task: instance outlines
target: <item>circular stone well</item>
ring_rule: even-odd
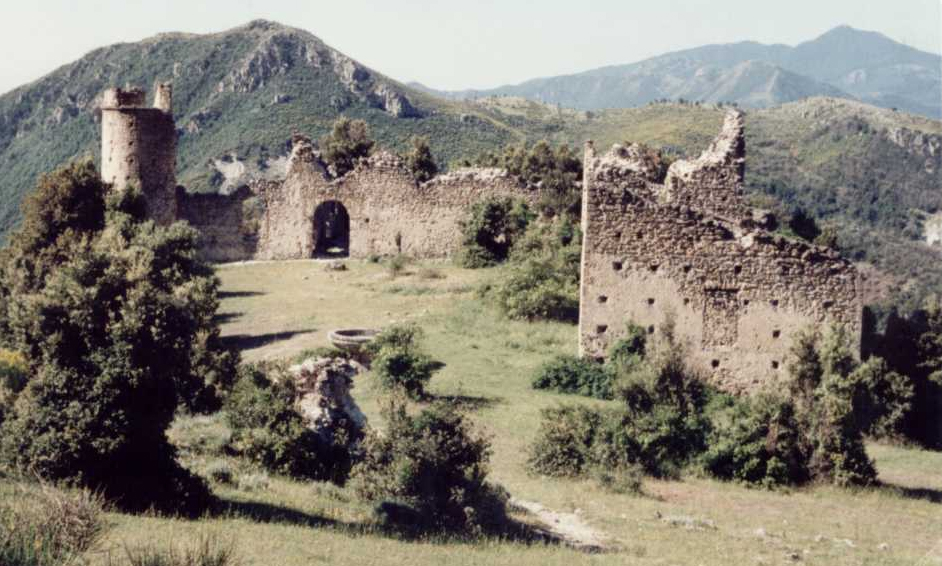
[[[339,349],[347,351],[357,351],[372,341],[379,332],[378,330],[372,329],[352,328],[354,329],[339,329],[330,331],[328,335],[328,339],[333,346]]]

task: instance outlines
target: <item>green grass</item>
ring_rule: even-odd
[[[201,521],[110,514],[113,526],[100,551],[89,556],[92,564],[105,566],[109,552],[120,557],[123,546],[158,543],[193,545],[209,535],[234,542],[246,565],[371,564],[510,564],[784,564],[797,554],[803,564],[839,565],[932,564],[942,560],[942,454],[882,445],[870,446],[887,487],[849,492],[826,486],[772,492],[690,476],[680,481],[644,481],[644,497],[610,494],[589,481],[556,480],[529,476],[524,469],[528,447],[537,430],[540,409],[564,402],[602,403],[530,389],[529,382],[535,368],[557,353],[576,352],[576,326],[567,324],[513,322],[503,318],[469,291],[500,270],[463,270],[447,264],[412,265],[408,273],[391,280],[382,265],[349,261],[347,272],[328,272],[317,262],[300,261],[223,266],[218,271],[223,283],[224,334],[247,346],[245,359],[287,358],[305,349],[327,345],[327,330],[339,327],[384,326],[395,321],[414,321],[426,331],[426,351],[446,365],[429,383],[432,395],[460,400],[493,439],[492,477],[518,498],[537,502],[556,511],[577,513],[616,547],[614,552],[592,555],[554,544],[493,540],[474,542],[439,540],[406,541],[383,532],[372,521],[371,509],[345,488],[268,476],[267,487],[251,465],[226,455],[223,449],[228,433],[223,416],[179,418],[170,432],[185,464],[202,474],[223,464],[233,471],[233,482],[212,486],[222,505]],[[373,423],[377,425],[380,392],[368,374],[356,377],[353,394]],[[678,517],[715,524],[716,529],[687,529],[664,520]],[[419,279],[419,269],[431,265],[443,276],[440,280]],[[398,288],[430,289],[422,293],[389,292]],[[535,520],[516,512],[517,520]]]

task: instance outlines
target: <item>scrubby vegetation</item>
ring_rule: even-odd
[[[526,203],[518,199],[494,197],[474,204],[467,218],[460,223],[462,242],[457,258],[459,265],[470,268],[479,268],[492,266],[504,261],[508,258],[517,238],[524,233],[533,216]]]
[[[425,393],[425,386],[440,365],[422,351],[420,342],[423,336],[422,330],[414,325],[395,325],[381,332],[368,347],[367,353],[371,358],[371,368],[385,389],[402,392],[414,399],[421,399]]]
[[[371,138],[370,128],[365,121],[341,116],[334,122],[330,133],[322,138],[318,143],[322,157],[330,168],[334,176],[340,177],[353,170],[358,160],[368,157],[372,151],[375,143]]]
[[[852,356],[847,335],[839,326],[823,338],[813,332],[801,336],[793,349],[786,392],[773,391],[739,399],[718,393],[702,383],[685,364],[682,344],[677,343],[669,323],[654,350],[645,356],[647,348],[643,332],[635,328],[624,341],[614,346],[615,359],[606,366],[564,357],[542,367],[534,381],[534,387],[553,387],[560,391],[605,398],[611,390],[620,402],[619,408],[591,409],[577,405],[544,410],[542,427],[530,457],[530,470],[545,475],[594,475],[596,470],[642,468],[646,474],[661,477],[675,475],[684,467],[696,464],[717,478],[768,486],[802,484],[812,480],[829,481],[839,485],[870,485],[876,482],[876,472],[864,448],[863,435],[897,430],[911,403],[912,392],[900,375],[889,370],[884,360],[875,357],[861,364]]]
[[[405,156],[405,161],[416,180],[420,183],[426,182],[434,177],[438,174],[439,170],[438,166],[434,159],[429,146],[429,142],[427,138],[414,136],[411,140],[411,147],[409,151]]]
[[[547,216],[559,216],[578,217],[581,207],[581,195],[579,184],[582,178],[583,169],[581,160],[568,144],[561,144],[555,148],[546,140],[541,140],[530,146],[523,144],[506,146],[500,151],[490,151],[482,153],[473,161],[473,165],[503,168],[529,185],[540,187],[542,192],[540,212]]]
[[[58,566],[76,563],[83,553],[95,547],[107,529],[102,499],[87,491],[64,491],[45,485],[19,483],[0,490],[0,549],[0,564],[7,566]]]
[[[386,429],[381,433],[372,430],[365,439],[363,459],[354,467],[353,480],[356,491],[363,497],[377,504],[376,510],[383,522],[391,526],[407,530],[459,532],[480,535],[499,532],[505,525],[507,495],[502,489],[486,482],[491,451],[488,440],[475,432],[464,416],[449,404],[439,403],[424,409],[415,415],[410,415],[404,403],[392,399],[384,410]]]
[[[123,509],[141,511],[152,507],[162,511],[200,513],[210,499],[204,483],[175,463],[175,451],[164,435],[179,405],[202,407],[213,404],[219,390],[227,388],[235,359],[221,346],[215,321],[217,281],[207,266],[196,259],[196,232],[180,223],[164,229],[142,219],[143,204],[134,190],[105,199],[105,188],[90,160],[70,165],[42,178],[34,195],[24,204],[25,222],[4,252],[0,280],[4,296],[0,317],[0,342],[23,354],[29,369],[28,380],[3,422],[0,456],[6,467],[50,479],[98,489]]]
[[[504,276],[483,290],[507,316],[514,319],[576,321],[578,314],[581,244],[581,233],[571,222],[560,220],[556,224],[534,223],[513,247],[510,267]]]
[[[310,428],[296,408],[296,394],[293,378],[282,364],[270,363],[262,365],[248,365],[241,368],[239,380],[225,403],[226,415],[232,434],[230,445],[233,452],[272,472],[297,478],[330,481],[341,484],[346,481],[353,463],[355,443],[360,440],[361,432],[351,423],[335,431],[328,442]]]

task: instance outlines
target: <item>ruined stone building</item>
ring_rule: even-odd
[[[729,113],[720,135],[697,160],[675,162],[665,171],[659,155],[637,146],[616,146],[600,157],[589,142],[585,152],[582,221],[584,233],[580,306],[580,350],[585,356],[602,357],[631,321],[656,334],[670,316],[680,339],[688,345],[693,363],[716,384],[733,391],[749,390],[762,382],[772,382],[786,370],[784,365],[795,334],[816,325],[843,324],[859,342],[861,319],[856,269],[833,250],[787,239],[765,231],[742,199],[745,150],[742,114]]]
[[[693,362],[718,385],[733,391],[748,390],[781,374],[795,334],[813,325],[844,324],[859,339],[861,320],[857,274],[853,266],[831,250],[787,239],[768,232],[742,199],[745,149],[742,114],[731,113],[712,146],[697,159],[665,166],[659,154],[638,146],[616,146],[602,157],[587,143],[584,166],[582,225],[584,234],[579,334],[582,354],[603,358],[611,344],[624,334],[629,320],[656,335],[670,317],[681,340],[690,346]],[[159,86],[154,109],[144,106],[144,91],[112,89],[104,95],[102,125],[102,175],[120,191],[133,184],[142,188],[152,217],[163,224],[182,218],[201,231],[203,256],[212,261],[309,258],[336,249],[355,257],[401,253],[420,258],[445,257],[457,248],[460,238],[459,224],[474,203],[491,196],[514,196],[535,203],[539,193],[500,169],[465,168],[419,184],[398,156],[382,151],[359,163],[351,173],[332,179],[310,139],[295,135],[284,181],[259,181],[229,194],[189,194],[174,183],[175,135],[170,85]]]
[[[445,257],[455,250],[460,240],[459,222],[466,217],[472,204],[491,196],[514,196],[534,203],[539,193],[500,169],[469,168],[438,176],[420,185],[399,157],[383,150],[360,162],[354,170],[334,180],[309,139],[295,135],[286,178],[282,181],[258,181],[228,194],[190,194],[175,184],[175,130],[171,110],[171,86],[159,85],[154,108],[144,107],[144,91],[115,89],[107,90],[102,107],[102,175],[119,191],[136,184],[145,194],[150,216],[164,224],[182,218],[201,231],[202,256],[211,261],[231,261],[253,259],[293,259],[310,258],[336,248],[355,258],[402,253],[417,258]]]

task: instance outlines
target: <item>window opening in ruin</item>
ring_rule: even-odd
[[[338,201],[325,201],[316,208],[313,219],[314,241],[313,256],[318,257],[345,257],[349,256],[350,232],[350,219],[346,208]]]
[[[684,273],[688,273],[691,271],[692,267],[691,265],[684,265],[683,267],[683,271]]]
[[[735,265],[734,268],[734,273],[736,274],[740,274],[742,271],[742,266],[740,265]]]
[[[689,298],[685,298],[683,299],[683,303],[685,306],[690,304],[690,299]]]
[[[636,235],[638,237],[636,238],[640,240],[644,239],[644,235],[643,231],[638,231]]]
[[[777,361],[772,361],[771,364],[772,369],[778,369],[779,367],[779,362]]]
[[[653,298],[648,298],[647,301],[647,303],[649,306],[654,305],[655,301],[655,299]]]
[[[781,331],[779,330],[773,330],[772,335],[772,337],[776,339],[780,337],[781,335]]]
[[[612,263],[612,266],[615,271],[621,271],[623,267],[623,263],[619,261],[617,261]]]
[[[655,273],[658,271],[659,267],[659,265],[657,264],[650,264],[649,267],[650,271]]]
[[[598,302],[603,304],[606,303],[607,303],[608,297],[603,295],[602,295],[598,297]]]
[[[598,325],[596,328],[597,334],[602,334],[606,332],[608,327],[607,325]]]
[[[830,300],[825,300],[822,304],[823,308],[827,309],[832,307],[834,304],[834,302]]]
[[[777,300],[773,300],[770,302],[772,307],[778,307],[779,303],[779,301]]]
[[[716,359],[715,359],[711,361],[711,366],[714,368],[718,368],[720,364],[720,361]]]
[[[655,331],[655,327],[652,325],[647,328],[648,334],[653,334]]]

